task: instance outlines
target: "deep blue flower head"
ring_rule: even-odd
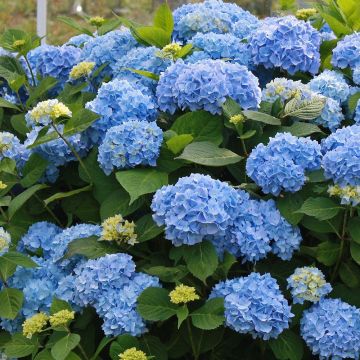
[[[191,111],[203,109],[214,114],[221,113],[221,104],[225,102],[226,97],[231,97],[241,105],[243,109],[258,108],[261,97],[261,91],[259,87],[258,80],[247,68],[238,64],[228,63],[221,60],[206,60],[197,62],[193,64],[186,64],[179,60],[171,66],[161,75],[156,92],[160,110],[174,113],[178,107],[183,110],[190,109]]]
[[[154,92],[156,87],[157,82],[156,81],[135,73],[127,69],[129,68],[148,71],[153,73],[159,75],[171,64],[170,60],[160,58],[157,54],[159,51],[159,49],[155,47],[138,47],[131,50],[123,56],[118,60],[114,67],[116,70],[115,76],[120,79],[127,79],[130,83],[134,82],[139,83],[148,87]]]
[[[193,46],[203,51],[208,54],[211,59],[229,59],[241,65],[248,66],[250,59],[250,53],[247,44],[243,43],[240,39],[235,36],[231,34],[202,33],[198,33],[190,41]]]
[[[309,309],[304,311],[301,321],[301,335],[314,355],[318,355],[322,359],[332,359],[336,360],[347,359],[358,359],[360,354],[360,310],[338,299],[323,299]]]
[[[270,138],[268,145],[260,144],[255,147],[248,158],[246,165],[246,170],[248,175],[257,185],[261,187],[264,193],[270,193],[276,196],[282,191],[295,192],[301,189],[306,180],[305,171],[312,171],[320,168],[321,160],[321,149],[319,144],[309,138],[299,138],[287,133],[278,133],[274,138]]]
[[[96,98],[92,101],[85,104],[87,108],[102,116],[100,119],[95,121],[88,132],[93,141],[97,143],[103,139],[107,130],[114,126],[119,125],[127,121],[133,120],[146,121],[150,122],[155,120],[157,116],[157,107],[154,99],[137,88],[136,84],[132,85],[126,80],[115,79],[102,85],[99,90]]]
[[[66,45],[70,45],[78,47],[81,47],[87,42],[94,38],[93,37],[89,35],[85,34],[82,34],[71,37],[67,42]]]
[[[331,62],[333,66],[343,69],[344,68],[349,67],[352,69],[360,64],[360,32],[349,35],[347,35],[337,43],[337,45],[333,51],[333,54]]]
[[[56,225],[45,221],[37,222],[30,226],[26,234],[22,236],[17,246],[18,251],[24,252],[28,251],[32,253],[37,253],[37,251],[42,250],[42,256],[46,259],[52,258],[53,250],[53,238],[63,230]]]
[[[250,200],[245,198],[237,207],[237,212],[222,241],[214,238],[213,242],[220,256],[222,256],[223,251],[225,250],[237,257],[242,258],[244,262],[249,261],[254,262],[264,258],[271,252],[275,254],[285,261],[291,259],[293,252],[299,248],[302,238],[298,228],[289,224],[281,215],[273,200],[264,201],[262,200]]]
[[[356,124],[360,125],[360,99],[359,99],[356,106],[355,111],[354,122],[355,120]]]
[[[360,62],[353,70],[353,80],[355,84],[360,85]]]
[[[176,184],[162,187],[154,195],[151,207],[154,213],[153,216],[155,222],[160,226],[165,225],[165,230],[166,238],[171,241],[175,246],[179,246],[183,244],[193,245],[202,241],[208,236],[214,238],[224,236],[227,228],[230,224],[241,199],[240,195],[237,191],[227,184],[218,180],[214,180],[210,176],[198,174],[192,174],[187,177],[180,178]]]
[[[328,138],[324,139],[322,143],[322,150],[324,154],[322,162],[322,166],[324,170],[324,174],[327,179],[332,179],[334,183],[343,186],[350,185],[355,186],[360,185],[360,125],[354,125],[352,126],[344,127],[331,134]]]
[[[114,126],[107,131],[104,139],[99,148],[98,161],[105,174],[109,175],[114,169],[118,169],[131,168],[139,165],[148,166],[156,166],[156,161],[159,155],[163,136],[162,130],[154,122],[140,121],[134,120],[125,122],[118,126]]]
[[[87,224],[79,224],[65,229],[54,237],[52,242],[53,246],[53,251],[51,256],[53,260],[63,267],[70,268],[75,265],[79,257],[69,259],[60,261],[65,254],[69,243],[76,239],[86,238],[92,236],[101,236],[101,228],[99,225]]]
[[[125,55],[132,49],[138,45],[138,44],[128,29],[123,28],[119,30],[110,31],[104,35],[95,37],[85,43],[82,50],[81,61],[95,62],[98,67],[106,63],[108,64],[102,73],[105,75],[113,76],[114,72],[116,69],[116,62]]]
[[[148,287],[159,287],[159,279],[149,275],[141,273],[134,273],[130,279],[123,282],[123,284],[120,289],[109,288],[108,290],[103,293],[94,306],[97,312],[103,321],[102,328],[106,336],[117,336],[125,333],[130,334],[133,336],[138,336],[147,331],[145,322],[136,310],[138,296]]]
[[[309,83],[310,90],[325,96],[333,99],[341,103],[345,102],[348,98],[350,93],[350,87],[347,83],[344,76],[340,72],[328,70],[326,70],[313,78]]]
[[[331,285],[327,283],[324,274],[320,270],[315,267],[303,267],[301,268],[297,268],[293,274],[287,279],[288,285],[288,289],[291,289],[291,294],[293,298],[293,302],[303,304],[304,301],[317,302],[323,297],[330,293],[332,289]]]
[[[318,72],[320,64],[320,54],[319,50],[321,41],[320,33],[312,27],[310,23],[298,20],[293,15],[279,18],[270,18],[263,20],[260,27],[249,37],[249,45],[251,52],[253,62],[257,65],[262,65],[266,68],[281,68],[292,74],[298,71],[307,72],[314,74]]]
[[[246,38],[249,34],[259,22],[256,17],[235,4],[225,3],[220,0],[207,0],[199,4],[187,4],[180,7],[173,12],[175,26],[173,36],[175,40],[185,41],[190,39],[197,33],[207,33],[211,32],[223,34],[224,33],[235,32],[237,37]]]
[[[335,100],[331,98],[326,98],[326,102],[324,107],[319,117],[313,120],[314,123],[325,127],[330,129],[332,132],[339,128],[341,124],[345,119],[342,109],[339,103]]]
[[[185,63],[188,63],[193,64],[200,61],[205,60],[210,60],[211,58],[211,56],[207,53],[204,51],[193,51],[193,53],[188,56],[184,59]]]
[[[294,315],[291,312],[291,308],[281,292],[275,279],[268,274],[251,273],[248,277],[237,278],[218,283],[213,289],[209,298],[224,297],[225,313],[226,325],[240,333],[251,334],[253,338],[260,338],[266,340],[276,337],[289,327],[289,322]]]
[[[30,51],[28,55],[28,59],[35,75],[43,78],[48,77],[54,77],[58,82],[50,91],[51,95],[57,95],[63,88],[69,77],[69,74],[74,65],[80,62],[81,53],[81,49],[74,46],[69,46],[65,45],[61,46],[43,45]]]

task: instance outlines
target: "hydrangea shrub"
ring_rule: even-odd
[[[6,30],[0,38],[0,359],[110,360],[204,360],[267,359],[271,360],[360,359],[360,41],[355,0],[325,2],[313,8],[261,19],[237,5],[219,0],[207,0],[171,10],[165,1],[156,11],[152,25],[144,26],[123,18],[105,19],[96,15],[81,26],[65,16],[60,19],[79,33],[60,46],[40,45],[41,40],[20,30]]]

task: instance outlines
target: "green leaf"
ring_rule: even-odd
[[[355,288],[359,287],[360,283],[360,270],[359,266],[354,263],[350,261],[346,262],[343,262],[340,266],[339,270],[339,274],[341,279],[347,286],[351,288]]]
[[[179,281],[187,275],[188,273],[186,266],[182,265],[179,265],[175,267],[157,266],[146,269],[145,268],[145,272],[151,275],[159,277],[161,281],[166,282],[175,282]]]
[[[206,141],[215,143],[216,145],[220,145],[223,140],[222,131],[223,133],[223,122],[220,116],[211,114],[205,111],[196,111],[194,112],[189,112],[177,118],[171,128],[174,131],[179,135],[185,134],[188,135],[190,134],[196,142]]]
[[[169,139],[166,143],[166,144],[169,149],[173,154],[177,154],[181,152],[185,147],[193,141],[193,136],[189,134],[180,134],[182,135],[177,135]]]
[[[86,109],[82,109],[75,113],[73,117],[68,120],[65,125],[63,135],[66,137],[82,132],[88,128],[95,120],[99,119],[100,116],[90,110]]]
[[[76,22],[76,21],[69,17],[65,16],[58,16],[58,20],[59,20],[69,26],[76,30],[80,33],[83,33],[93,37],[93,35],[92,31],[82,26]]]
[[[301,195],[294,193],[296,194],[286,194],[282,197],[279,197],[277,201],[277,206],[281,214],[289,223],[293,225],[297,225],[301,220],[304,214],[295,212],[300,209],[303,202]]]
[[[200,329],[207,330],[211,330],[215,329],[223,324],[225,319],[224,316],[224,298],[214,298],[207,301],[202,307],[191,313],[192,322],[194,326]]]
[[[154,25],[157,27],[162,29],[171,36],[172,33],[174,28],[174,21],[173,17],[172,12],[167,2],[163,2],[157,9],[154,16]]]
[[[90,359],[91,360],[97,360],[101,357],[99,357],[100,353],[104,350],[107,345],[114,340],[113,338],[105,337],[100,341],[100,342],[97,348],[95,353],[94,354]]]
[[[132,68],[128,68],[128,67],[123,70],[128,70],[135,73],[150,79],[152,80],[159,81],[159,75],[156,74],[152,72],[144,70],[140,70]]]
[[[23,187],[29,187],[36,183],[41,177],[43,174],[48,164],[48,161],[43,158],[39,155],[35,153],[33,153],[30,157],[28,161],[26,163],[23,170],[23,177],[20,183]]]
[[[100,27],[97,30],[98,35],[102,36],[111,31],[116,29],[122,24],[122,20],[117,18],[115,19],[106,20],[106,22]]]
[[[52,358],[50,350],[46,349],[45,349],[41,351],[36,355],[37,356],[33,359],[36,360],[53,360],[53,356]]]
[[[6,344],[5,347],[5,354],[10,358],[19,358],[24,357],[30,355],[37,349],[37,345],[35,341],[35,339],[28,339],[21,334],[15,334],[14,336],[13,334],[11,341]]]
[[[232,116],[237,115],[242,113],[242,109],[240,105],[234,100],[232,98],[228,97],[224,103],[222,105],[223,113],[229,120]]]
[[[157,337],[149,335],[144,335],[140,340],[140,349],[146,353],[149,357],[149,360],[168,360],[167,349],[166,347]]]
[[[280,119],[277,118],[272,116],[265,113],[254,111],[247,110],[242,112],[244,116],[249,119],[271,125],[281,125],[281,123]]]
[[[291,126],[281,126],[279,130],[281,132],[288,132],[295,136],[300,137],[307,136],[316,133],[323,133],[320,128],[316,125],[311,123],[298,122],[294,122]]]
[[[118,181],[129,194],[130,196],[130,204],[131,204],[142,195],[154,192],[164,185],[168,185],[168,174],[158,171],[154,169],[133,169],[129,170],[120,171],[116,173],[116,178]]]
[[[99,241],[95,235],[90,237],[73,240],[69,245],[66,253],[63,259],[67,259],[75,255],[81,255],[86,257],[90,259],[93,259],[101,257],[107,254],[118,252],[118,249],[112,244],[106,241]]]
[[[0,98],[0,108],[8,108],[13,109],[19,111],[20,111],[20,108],[16,105],[8,101],[1,97]]]
[[[356,242],[351,242],[350,247],[350,252],[352,257],[357,264],[360,265],[360,244],[354,243]]]
[[[34,102],[38,100],[58,83],[58,80],[52,77],[47,77],[40,80],[40,81],[31,93],[27,101],[26,102],[27,107],[30,107]]]
[[[48,186],[44,184],[37,184],[27,189],[23,192],[14,198],[11,202],[8,209],[9,219],[10,220],[21,207],[38,191],[47,188]]]
[[[22,291],[17,289],[9,288],[3,288],[0,292],[0,317],[7,319],[15,319],[22,306],[24,297]]]
[[[19,113],[21,114],[16,114],[12,116],[11,115],[10,121],[11,125],[14,129],[16,131],[20,134],[24,136],[27,134],[28,130],[27,125],[26,127],[25,114],[23,113]]]
[[[321,113],[326,103],[326,99],[321,97],[315,97],[311,100],[307,101],[300,101],[300,103],[298,99],[291,99],[285,106],[282,118],[289,117],[294,117],[305,120],[312,120],[318,117]]]
[[[126,334],[117,337],[115,341],[111,344],[110,349],[110,356],[112,360],[119,360],[119,354],[123,353],[126,350],[133,347],[138,348],[139,348],[139,343],[138,339],[130,335]]]
[[[177,53],[177,57],[179,58],[183,58],[187,56],[193,49],[193,45],[191,44],[185,44],[187,45],[183,46],[181,50]]]
[[[218,264],[218,259],[217,254],[213,245],[208,241],[203,241],[203,242],[190,246],[184,246],[183,253],[184,258],[188,268],[191,273],[196,277],[205,283],[207,278],[213,274],[217,268]]]
[[[222,262],[219,265],[216,271],[216,275],[222,279],[226,279],[230,270],[231,269],[233,265],[237,263],[236,257],[226,251],[225,251]]]
[[[47,205],[56,200],[65,198],[73,196],[83,192],[86,192],[92,190],[92,185],[88,185],[81,188],[66,192],[60,192],[53,195],[44,200],[45,205]]]
[[[302,360],[304,351],[303,342],[299,336],[294,333],[290,330],[286,330],[280,334],[278,338],[269,340],[269,345],[275,356],[279,360]]]
[[[248,131],[247,131],[243,134],[238,137],[243,140],[244,140],[248,139],[252,137],[256,134],[257,131],[255,130],[250,130]]]
[[[169,292],[165,289],[161,288],[149,287],[142,292],[138,298],[137,304],[137,310],[142,317],[146,320],[155,321],[163,321],[177,314],[178,306],[170,302]]]
[[[335,264],[337,260],[340,253],[340,245],[341,244],[328,241],[326,241],[317,246],[316,251],[316,257],[319,262],[327,266],[331,266]]]
[[[51,304],[50,311],[50,315],[52,315],[58,312],[63,310],[67,310],[72,311],[72,307],[65,301],[54,297]]]
[[[164,228],[157,225],[150,214],[146,214],[148,215],[145,215],[137,221],[136,222],[136,232],[138,236],[137,240],[139,241],[137,242],[144,242],[152,239],[156,237],[161,234],[164,230]]]
[[[348,230],[353,241],[360,245],[360,218],[356,217],[352,218],[351,218],[348,223]]]
[[[235,153],[227,149],[217,147],[214,143],[208,142],[193,142],[186,147],[181,155],[175,159],[180,159],[189,161],[193,163],[208,166],[215,166],[213,167],[224,166],[236,163],[240,161],[242,157]]]
[[[51,353],[55,360],[65,360],[66,358],[73,349],[79,344],[81,339],[79,335],[77,334],[72,334],[70,333],[55,343],[51,350]]]
[[[15,273],[17,267],[18,266],[13,263],[8,261],[2,257],[0,257],[0,270],[1,278],[5,281]]]
[[[360,99],[360,92],[357,92],[349,97],[348,104],[350,113],[353,113],[355,111],[357,104]]]
[[[324,197],[316,197],[318,198],[309,197],[303,204],[300,209],[296,211],[296,213],[305,214],[316,218],[321,221],[331,219],[337,215],[342,208],[336,203],[329,199]]]
[[[155,46],[161,49],[165,46],[171,42],[171,34],[170,34],[161,28],[160,27],[152,26],[142,26],[144,27],[131,28],[132,32],[145,43]]]
[[[10,251],[1,256],[1,259],[12,264],[16,266],[20,266],[26,268],[34,268],[38,266],[31,258],[26,255],[20,253],[15,251]]]
[[[189,314],[189,313],[188,309],[186,305],[182,305],[177,311],[176,314],[178,321],[178,329],[179,329],[181,325],[187,318]]]

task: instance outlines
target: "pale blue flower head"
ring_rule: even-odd
[[[355,84],[360,85],[360,62],[353,70],[353,80]]]
[[[261,275],[253,272],[249,276],[245,277],[237,278],[218,283],[213,289],[209,298],[224,297],[226,325],[235,331],[244,334],[251,334],[254,339],[259,338],[265,340],[278,337],[284,330],[288,328],[292,317],[291,308],[281,292],[275,279],[268,274]]]
[[[267,194],[270,193],[276,196],[282,191],[293,192],[299,191],[305,183],[306,179],[305,172],[312,171],[320,168],[321,160],[321,149],[319,144],[309,138],[299,138],[287,133],[278,133],[274,138],[270,138],[269,144],[265,145],[261,143],[253,149],[246,163],[246,171],[248,175],[257,185],[261,187],[263,192]]]
[[[70,45],[78,47],[81,47],[87,42],[94,38],[93,37],[89,35],[85,34],[82,34],[71,37],[67,42],[66,45]]]
[[[319,117],[313,120],[314,123],[322,126],[329,129],[332,132],[339,128],[341,124],[345,119],[342,109],[339,103],[335,100],[331,98],[326,98],[325,105]]]
[[[249,37],[249,46],[251,51],[252,59],[255,65],[262,65],[266,68],[281,68],[291,74],[294,74],[299,71],[314,74],[318,72],[320,64],[320,48],[321,38],[319,32],[312,27],[310,23],[298,20],[293,16],[286,16],[279,18],[268,18],[262,21],[260,27]]]
[[[230,97],[239,103],[242,108],[247,109],[256,109],[259,105],[261,98],[261,91],[259,87],[258,79],[244,66],[234,63],[228,63],[221,60],[206,60],[197,62],[193,64],[186,64],[179,60],[162,74],[156,92],[160,110],[174,113],[177,108],[183,110],[188,109],[192,111],[203,109],[212,113],[217,114],[221,113],[221,104],[225,102],[226,98]]]
[[[0,256],[1,256],[8,252],[11,242],[11,237],[9,233],[2,227],[0,227]]]
[[[153,198],[151,207],[154,213],[153,216],[155,222],[160,226],[165,225],[165,237],[172,242],[175,246],[185,245],[193,245],[200,242],[208,237],[215,238],[224,236],[227,228],[231,223],[237,207],[241,201],[240,195],[237,191],[227,184],[218,180],[214,180],[210,176],[198,174],[192,174],[187,177],[180,178],[175,185],[164,186],[156,192]]]
[[[356,124],[360,125],[360,99],[359,99],[356,106],[355,111],[355,113],[354,120]]]
[[[306,343],[314,355],[318,355],[322,359],[332,359],[336,360],[347,359],[358,359],[360,354],[360,310],[354,306],[352,306],[338,299],[321,299],[318,303],[314,305],[309,309],[304,311],[301,321],[301,334]]]
[[[333,66],[343,69],[347,67],[353,69],[360,64],[360,32],[349,35],[347,35],[337,43],[337,45],[333,51],[333,54],[331,62]]]
[[[160,153],[160,149],[163,138],[162,130],[153,122],[132,120],[113,127],[107,131],[104,139],[99,147],[98,161],[105,174],[109,175],[114,170],[129,168],[135,167],[139,165],[148,166],[156,166],[156,161]]]
[[[102,85],[99,90],[96,98],[92,101],[87,103],[85,107],[102,116],[96,120],[87,132],[94,143],[98,143],[104,138],[106,131],[112,127],[131,120],[146,121],[150,122],[155,120],[157,116],[157,106],[153,97],[141,91],[135,84],[133,85],[125,80],[115,79]]]
[[[323,297],[330,293],[332,289],[331,285],[327,283],[324,274],[320,270],[315,267],[304,267],[300,268],[297,268],[293,274],[287,279],[288,285],[288,289],[290,289],[293,298],[293,302],[303,304],[304,301],[317,302]]]

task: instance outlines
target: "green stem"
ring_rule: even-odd
[[[192,334],[190,319],[189,317],[186,321],[187,322],[187,326],[189,334],[189,338],[193,354],[195,360],[198,360],[198,355],[194,341]]]
[[[89,358],[86,353],[84,349],[80,343],[79,343],[77,347],[78,347],[81,353],[86,360],[89,360]]]
[[[32,78],[33,84],[32,86],[36,86],[36,84],[35,77],[30,64],[26,55],[24,55],[24,58],[28,67]]]
[[[92,181],[93,183],[92,178],[89,172],[78,153],[77,152],[67,139],[65,138],[57,128],[53,122],[52,121],[51,125],[60,138],[62,139],[69,148],[79,162],[80,166],[82,167],[89,179],[92,184]]]
[[[243,139],[240,139],[243,151],[245,156],[246,156],[247,158],[248,154],[245,142]]]
[[[1,215],[5,218],[3,219],[8,222],[8,218],[5,212],[2,208],[3,207],[0,207],[0,211]]]
[[[37,200],[37,201],[41,203],[49,214],[60,227],[62,227],[63,226],[61,222],[55,214],[45,203],[37,194],[34,194],[34,196]]]

